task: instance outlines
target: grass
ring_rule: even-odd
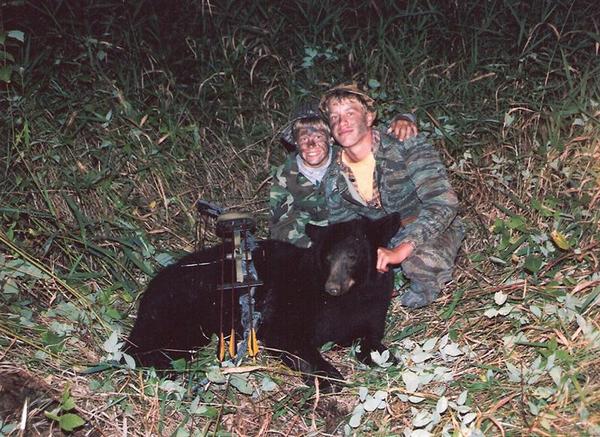
[[[49,435],[76,425],[74,435],[411,435],[477,435],[597,435],[600,431],[598,360],[599,232],[599,14],[593,1],[383,2],[287,2],[179,2],[106,0],[91,2],[3,2],[0,23],[0,136],[0,223],[0,435]],[[306,387],[287,369],[263,356],[239,369],[219,367],[211,350],[200,350],[194,368],[171,382],[149,372],[110,365],[119,352],[113,332],[125,335],[132,325],[136,304],[147,280],[164,264],[199,245],[217,241],[209,224],[199,229],[193,206],[198,198],[253,212],[259,221],[259,236],[266,236],[269,171],[285,157],[277,135],[297,101],[317,95],[332,84],[352,78],[367,84],[379,103],[382,122],[406,108],[415,110],[421,125],[441,152],[460,197],[468,232],[453,283],[433,306],[409,313],[395,302],[388,319],[387,342],[401,365],[364,369],[346,348],[325,352],[348,379],[340,394],[327,395]],[[24,405],[27,433],[18,430]]]

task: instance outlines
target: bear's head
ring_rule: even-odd
[[[400,216],[396,212],[380,219],[374,220],[363,218],[321,227],[310,224],[306,225],[306,232],[313,242],[313,248],[316,252],[320,269],[326,275],[325,291],[334,296],[340,296],[346,293],[355,285],[360,285],[377,275],[376,266],[377,247],[386,247],[389,241],[396,233],[400,225]]]

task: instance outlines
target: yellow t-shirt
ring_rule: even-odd
[[[342,153],[342,160],[351,170],[356,180],[356,183],[359,193],[365,201],[370,202],[374,195],[373,189],[374,185],[374,181],[375,159],[373,153],[369,153],[363,160],[357,162],[353,162],[348,159],[345,153]]]

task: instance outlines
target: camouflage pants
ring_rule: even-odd
[[[464,236],[464,228],[461,220],[457,217],[452,223],[447,230],[434,240],[416,248],[413,254],[401,264],[402,273],[411,281],[410,289],[402,296],[402,305],[412,308],[416,308],[424,306],[432,302],[437,296],[444,285],[452,279],[456,256]]]

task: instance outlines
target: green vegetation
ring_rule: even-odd
[[[75,436],[102,431],[103,435],[428,435],[600,435],[600,318],[600,125],[600,11],[594,0],[520,2],[515,0],[443,2],[416,1],[284,2],[117,0],[36,2],[1,0],[0,29],[0,383],[0,435],[31,435],[72,429]],[[198,198],[254,212],[265,236],[269,171],[285,157],[277,133],[297,102],[350,78],[366,84],[380,104],[379,120],[412,108],[448,164],[469,229],[454,281],[434,306],[406,313],[396,302],[389,317],[387,341],[401,365],[391,367],[382,356],[376,369],[363,368],[346,349],[332,348],[327,354],[349,381],[340,394],[326,395],[306,387],[277,362],[262,357],[239,368],[218,365],[212,350],[201,350],[191,372],[176,362],[181,377],[171,380],[114,361],[121,357],[118,344],[131,327],[138,298],[148,279],[163,265],[201,242],[216,242],[210,226],[198,227],[193,205]],[[29,434],[18,434],[23,407]]]

